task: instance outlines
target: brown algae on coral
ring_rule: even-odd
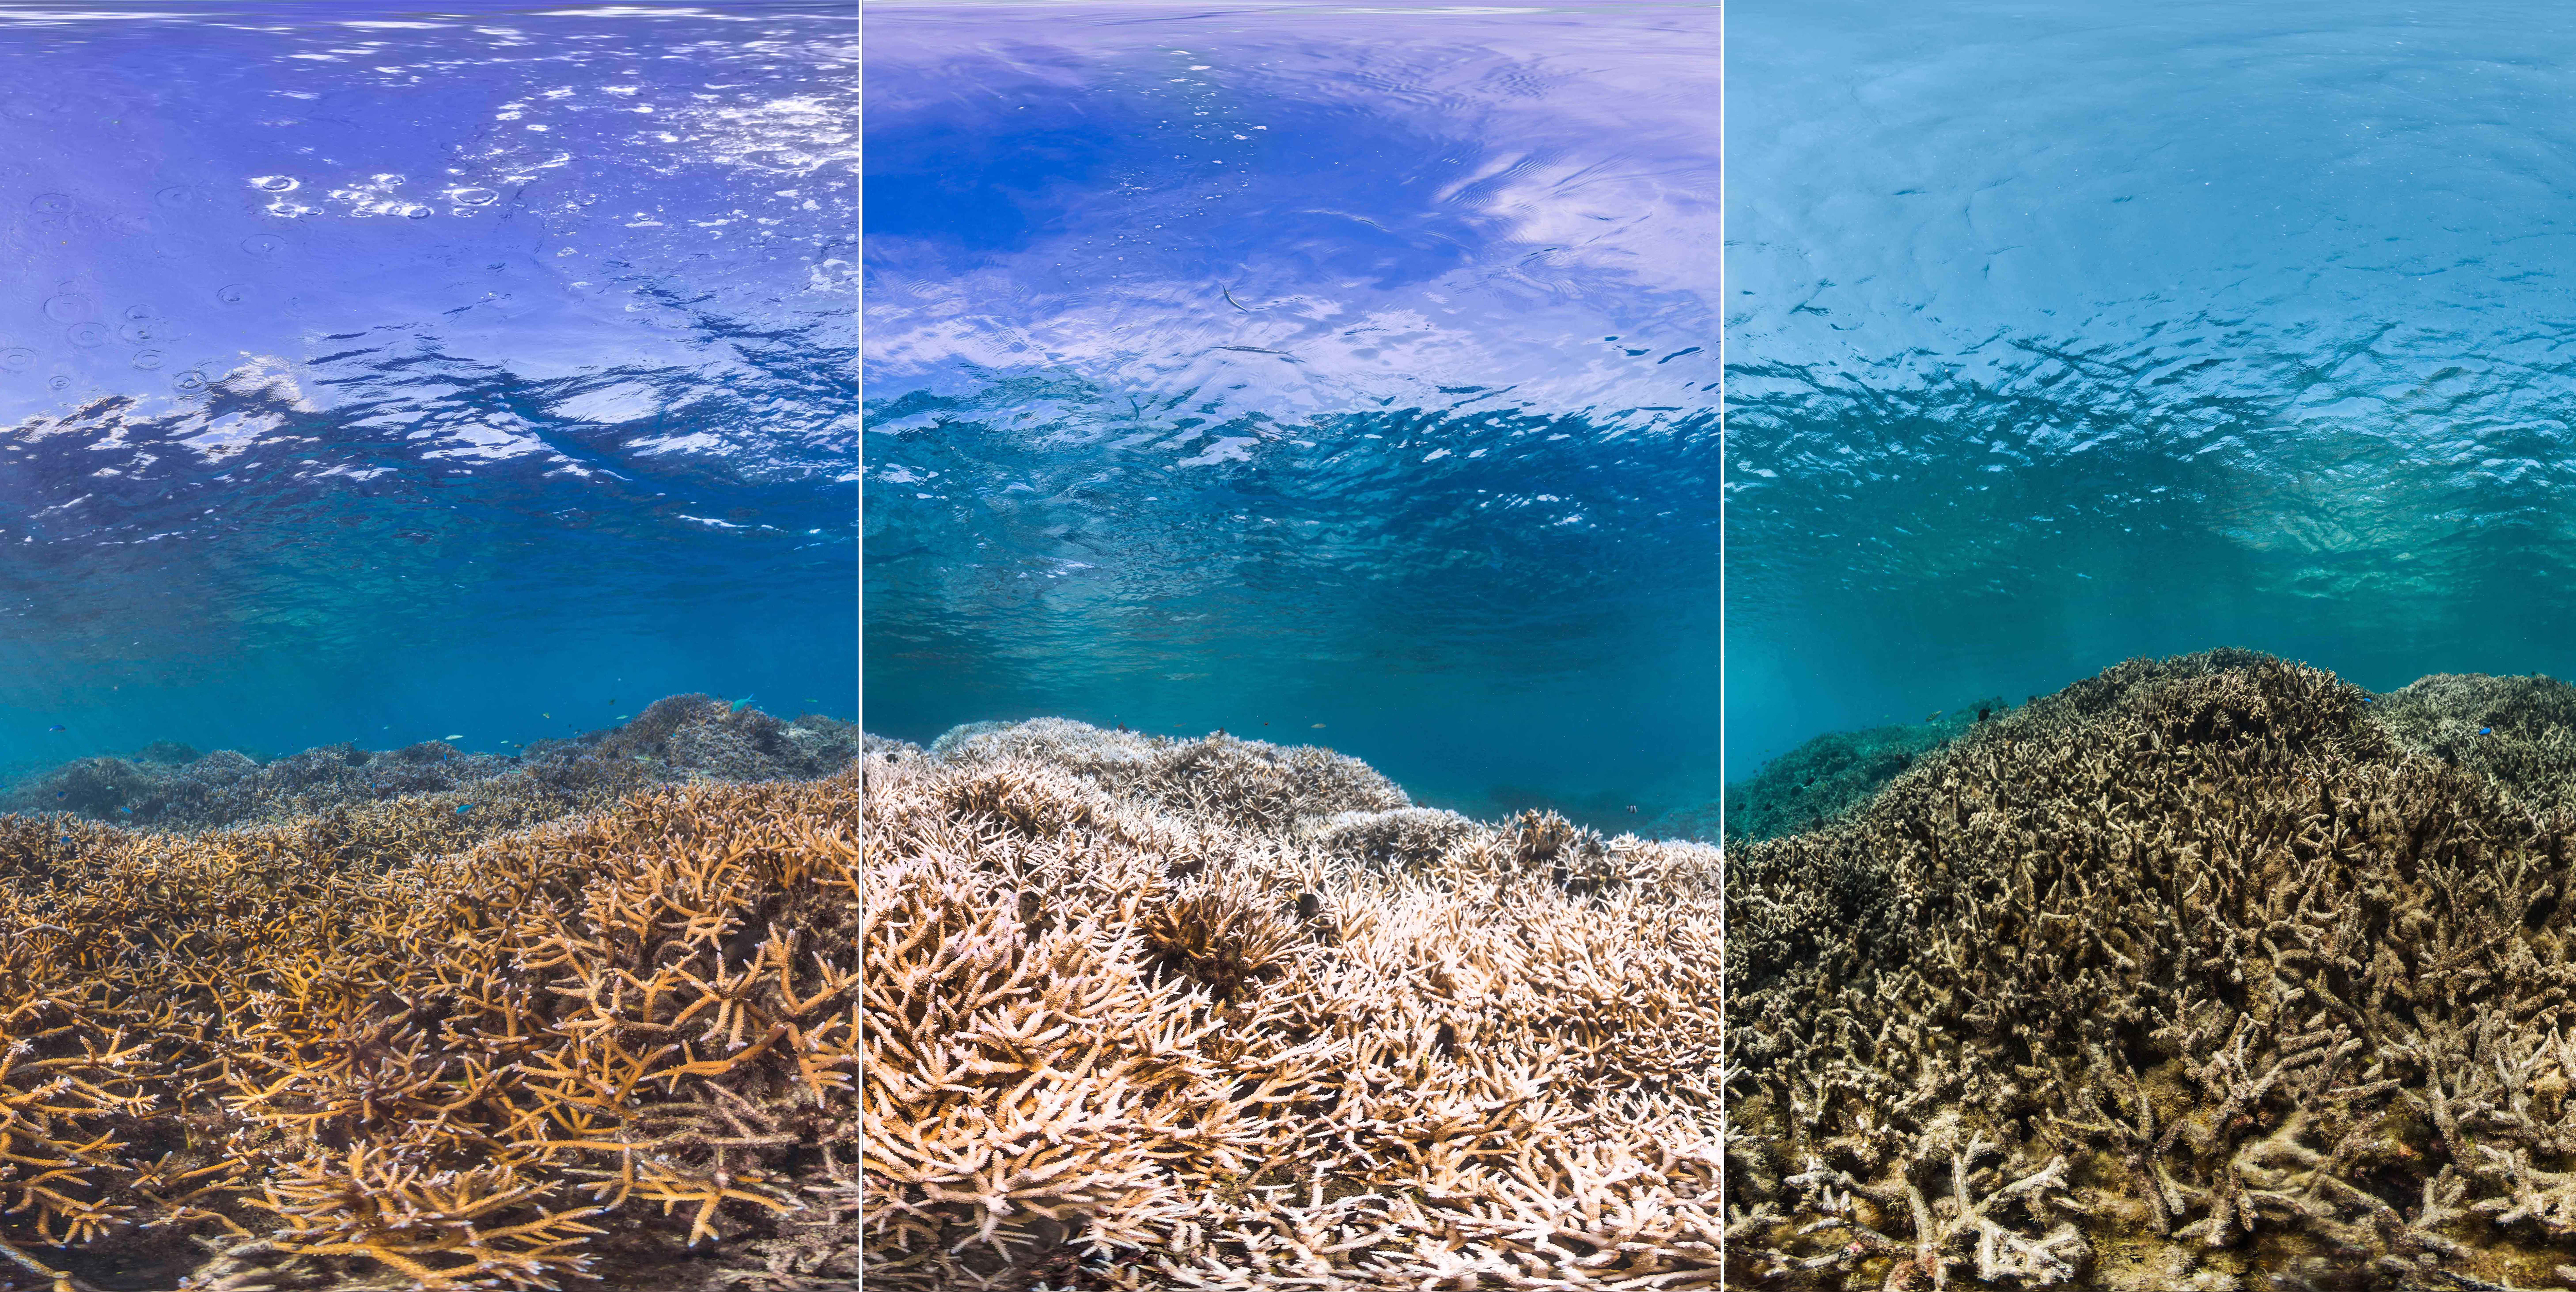
[[[2437,677],[2379,698],[2323,672],[2247,651],[2125,664],[1974,728],[1823,829],[1736,846],[1729,859],[1728,1259],[1734,1286],[1767,1288],[2490,1289],[2576,1286],[2576,1128],[2566,1096],[2576,1072],[2576,911],[2569,902],[2576,689],[2544,679]]]
[[[1184,741],[1048,720],[962,729],[930,749],[872,740],[864,760],[867,886],[864,1240],[871,1288],[1714,1288],[1719,1284],[1718,877],[1715,848],[1600,836],[1534,812],[1498,827],[1423,808],[1356,759],[1223,736]]]
[[[0,818],[0,1286],[67,1289],[646,1288],[847,1288],[858,1274],[858,776],[668,785],[474,781],[474,813],[454,812],[457,785],[389,796],[273,763],[185,800],[203,813],[256,804],[246,824],[192,831],[131,829],[59,814]],[[661,740],[717,718],[695,703]]]

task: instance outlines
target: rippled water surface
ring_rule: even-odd
[[[1819,731],[1914,719],[1976,696],[2048,691],[2127,656],[2239,644],[2301,657],[2378,688],[2437,671],[2576,673],[2576,439],[2576,15],[2522,5],[1893,5],[1848,3],[1734,5],[1729,70],[1729,738],[1737,769]]]
[[[866,678],[870,729],[923,740],[958,722],[1050,714],[1161,731],[1319,741],[1370,759],[1421,795],[1482,810],[1547,800],[1617,825],[1714,793],[1717,747],[1717,11],[1684,5],[1455,9],[876,6],[866,14]]]
[[[856,34],[845,7],[404,7],[334,4],[0,10],[0,674],[0,761],[52,760],[169,740],[281,750],[346,738],[376,747],[453,734],[478,750],[604,724],[663,693],[698,690],[846,716],[854,710]]]

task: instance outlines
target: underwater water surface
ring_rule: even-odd
[[[381,749],[449,736],[478,753],[611,725],[667,693],[702,691],[785,712],[855,716],[855,30],[845,6],[334,5],[114,5],[0,15],[0,670],[0,764],[28,766],[170,741],[275,753],[341,740]]]
[[[1718,744],[1717,323],[1718,10],[1712,5],[1583,5],[1507,10],[883,4],[866,12],[864,659],[869,730],[922,742],[961,722],[1055,715],[1155,732],[1320,743],[1365,758],[1423,799],[1485,813],[1545,802],[1608,825],[1715,798]]]
[[[2020,703],[2130,657],[2239,645],[2305,659],[2379,691],[2437,672],[2576,673],[2576,430],[2576,168],[2576,16],[2504,4],[1912,6],[1846,2],[1732,6],[1728,216],[1729,750],[1735,776],[1817,733],[1912,723],[1987,695]]]

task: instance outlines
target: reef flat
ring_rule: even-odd
[[[2566,900],[2576,880],[2576,688],[2544,678],[2433,677],[2381,697],[2315,669],[2248,652],[2222,651],[2164,661],[2134,661],[1969,729],[1822,829],[1733,847],[1729,865],[1728,1258],[1734,1286],[1791,1289],[2067,1286],[2096,1289],[2512,1289],[2576,1286],[2576,904]]]
[[[1719,875],[1714,847],[1598,835],[1537,812],[1495,826],[1417,806],[1357,759],[1224,736],[1177,740],[1048,720],[959,730],[929,749],[871,739],[862,763],[867,888],[864,1249],[869,1287],[895,1289],[1129,1289],[1716,1288],[1719,1273]]]
[[[830,764],[830,731],[741,714],[705,697],[673,697],[625,727],[523,760],[337,748],[262,764],[239,755],[83,761],[16,786],[15,802],[65,802],[85,788],[84,812],[0,815],[0,1288],[220,1292],[567,1287],[794,1292],[851,1286],[858,1275],[859,784],[855,767],[816,779],[762,778],[763,771]]]

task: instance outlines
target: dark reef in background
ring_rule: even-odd
[[[1964,733],[1819,830],[1735,845],[1728,872],[1729,1265],[1738,1284],[1790,1289],[2062,1286],[2106,1289],[2531,1287],[2576,1273],[2576,1026],[2576,812],[2570,812],[2576,689],[2545,678],[2432,676],[2382,698],[2320,671],[2246,650],[2125,663]]]
[[[369,751],[344,742],[264,762],[232,749],[203,753],[169,740],[148,744],[132,758],[89,757],[33,774],[0,791],[0,812],[63,813],[138,829],[193,831],[282,819],[397,799],[435,798],[486,824],[506,815],[521,825],[657,785],[712,780],[736,782],[824,778],[856,760],[860,742],[856,725],[813,714],[790,721],[701,694],[664,697],[624,724],[574,737],[534,741],[519,755],[468,754],[437,740],[388,751]]]
[[[1764,765],[1752,778],[1727,787],[1724,832],[1728,841],[1752,841],[1820,828],[1869,798],[1922,757],[1941,748],[1978,723],[2009,711],[2009,702],[1992,698],[1935,714],[1920,724],[1891,725],[1817,736]],[[1708,807],[1670,815],[1673,836],[1713,838]]]

